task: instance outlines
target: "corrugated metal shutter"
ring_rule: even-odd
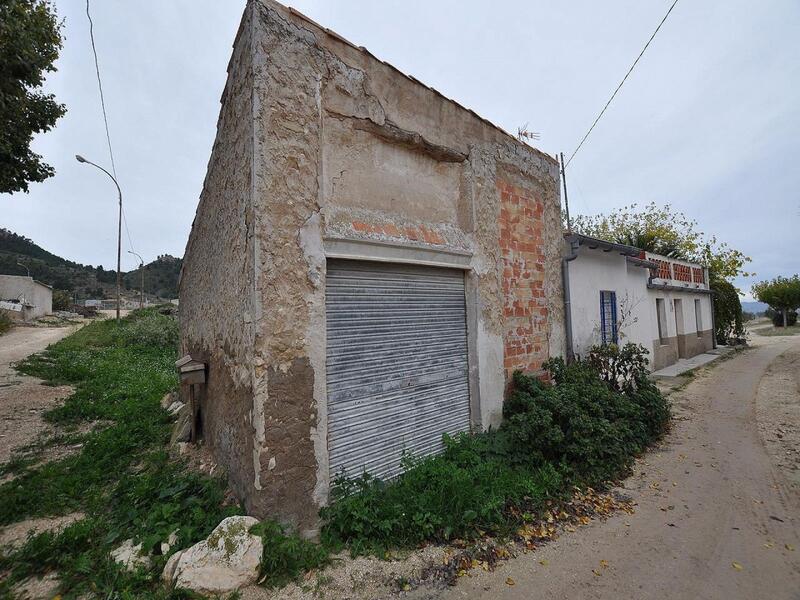
[[[328,435],[330,474],[336,476],[344,470],[349,477],[360,475],[364,470],[376,476],[385,478],[399,474],[403,450],[422,456],[440,451],[442,434],[468,430],[470,425],[465,294],[463,272],[450,269],[330,259],[328,263],[326,280]]]

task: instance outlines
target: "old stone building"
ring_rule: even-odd
[[[185,255],[180,285],[182,349],[208,364],[207,382],[199,392],[202,434],[251,514],[281,518],[313,536],[318,508],[328,501],[332,479],[338,474],[397,474],[404,449],[421,455],[440,449],[442,434],[499,424],[508,379],[515,369],[537,373],[546,358],[564,353],[563,304],[560,274],[561,226],[556,159],[525,145],[482,118],[305,17],[270,0],[250,0],[233,47],[212,156]]]

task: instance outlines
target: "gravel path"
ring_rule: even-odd
[[[0,337],[0,464],[8,462],[13,449],[34,441],[47,426],[41,418],[42,413],[56,405],[61,399],[69,395],[72,389],[68,386],[53,387],[41,385],[40,380],[17,373],[11,365],[34,353],[42,351],[48,346],[75,331],[78,326],[52,328],[32,327],[16,327],[6,334]]]
[[[755,401],[762,378],[772,364],[798,369],[791,358],[800,347],[797,338],[775,338],[699,374],[687,387],[672,394],[676,417],[674,429],[662,445],[637,464],[634,475],[625,482],[623,489],[639,503],[634,515],[619,515],[591,525],[531,553],[508,561],[491,574],[475,570],[455,587],[443,591],[417,590],[414,598],[553,599],[745,599],[762,598],[794,600],[800,599],[800,497],[777,467],[759,434]],[[759,413],[785,423],[787,401],[784,396],[782,402],[759,406]],[[784,412],[776,414],[771,405],[778,404]]]

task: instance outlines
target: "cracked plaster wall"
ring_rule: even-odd
[[[327,431],[325,368],[324,239],[367,240],[471,253],[468,280],[476,322],[472,328],[470,371],[481,400],[473,420],[484,427],[499,424],[506,381],[504,356],[508,325],[504,316],[503,257],[500,247],[500,180],[535,192],[544,210],[530,226],[540,232],[547,322],[542,325],[547,354],[561,354],[563,343],[559,252],[561,237],[557,166],[554,159],[513,139],[484,120],[272,0],[250,0],[242,23],[250,35],[238,35],[233,58],[249,53],[250,64],[240,63],[230,76],[228,86],[244,97],[225,96],[220,124],[222,138],[251,126],[251,138],[233,149],[218,138],[187,255],[181,301],[185,345],[216,349],[219,378],[249,384],[227,397],[216,396],[233,388],[208,386],[210,401],[241,405],[226,412],[235,418],[226,436],[242,445],[235,453],[217,439],[210,445],[229,459],[227,466],[251,513],[293,524],[308,536],[316,534],[317,510],[328,500]],[[250,205],[231,223],[221,223],[234,209],[226,209],[233,186],[247,193],[243,174],[216,169],[217,162],[252,151]],[[209,248],[219,226],[226,234],[233,228],[240,252],[220,256]],[[236,284],[222,296],[209,275],[196,274],[211,262],[220,283]],[[224,119],[234,105],[248,107],[252,115],[234,123]],[[224,278],[221,264],[236,264],[235,283]],[[238,344],[223,352],[214,344],[236,335]],[[197,325],[202,314],[213,314],[212,323]],[[203,297],[205,303],[189,300],[188,289]],[[250,299],[231,298],[235,289]],[[212,426],[214,437],[228,430]],[[235,85],[242,78],[250,87]]]

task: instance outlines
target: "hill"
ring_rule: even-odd
[[[144,287],[146,295],[166,299],[177,298],[177,283],[182,263],[182,259],[167,255],[161,255],[154,261],[144,266]],[[136,270],[126,273],[123,278],[125,288],[132,291],[139,291],[141,284],[141,271],[138,267]]]
[[[760,315],[768,308],[767,304],[760,302],[745,302],[741,302],[743,311],[752,313]]]
[[[32,277],[51,286],[55,289],[68,291],[73,298],[79,300],[90,298],[113,298],[116,292],[116,270],[106,270],[101,266],[84,265],[65,259],[45,250],[29,239],[4,228],[0,228],[0,274],[25,275],[29,272]],[[177,282],[182,260],[165,254],[144,266],[145,274],[145,292],[148,297],[173,298],[177,297]],[[141,282],[140,271],[137,269],[128,273],[123,273],[124,296],[131,297],[137,295]]]

